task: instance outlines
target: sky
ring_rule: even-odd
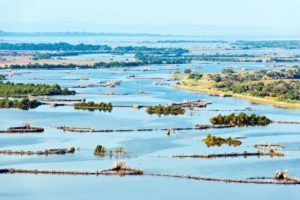
[[[48,32],[71,31],[96,32],[139,33],[178,34],[195,35],[216,34],[289,34],[300,35],[300,0],[0,0],[0,30],[5,31],[28,32]]]

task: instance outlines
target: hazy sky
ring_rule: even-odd
[[[11,31],[64,31],[127,32],[132,33],[137,32],[160,33],[185,34],[205,34],[210,33],[217,34],[222,32],[233,33],[260,33],[260,32],[277,34],[282,33],[289,33],[300,34],[300,0],[0,0],[0,30]]]

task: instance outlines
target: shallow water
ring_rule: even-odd
[[[198,123],[208,124],[211,117],[221,113],[231,113],[230,111],[218,112],[212,112],[211,109],[243,109],[250,107],[254,110],[246,113],[253,113],[265,115],[274,120],[283,120],[300,121],[300,111],[296,110],[277,108],[270,105],[254,104],[246,100],[234,98],[220,98],[176,89],[169,86],[157,86],[152,84],[153,80],[145,80],[127,79],[129,75],[148,77],[161,77],[168,78],[170,73],[178,70],[182,72],[186,68],[192,68],[200,72],[215,72],[229,66],[248,69],[263,69],[268,64],[262,63],[200,63],[196,62],[188,65],[172,66],[150,66],[155,71],[136,71],[144,67],[132,68],[127,71],[115,69],[69,70],[24,70],[24,75],[8,77],[13,82],[59,84],[63,87],[70,87],[81,84],[86,85],[90,83],[96,84],[100,81],[121,80],[121,86],[114,88],[95,88],[75,89],[79,94],[67,98],[84,98],[88,101],[107,102],[123,105],[133,104],[150,105],[166,104],[170,102],[180,102],[186,99],[202,99],[213,103],[205,108],[187,112],[182,116],[164,116],[148,115],[144,109],[137,110],[132,108],[114,108],[112,112],[107,112],[75,110],[71,107],[57,107],[41,106],[36,109],[27,111],[12,109],[0,109],[0,130],[27,122],[35,126],[45,127],[45,132],[40,134],[12,135],[0,135],[0,149],[33,150],[42,150],[48,148],[64,148],[73,146],[80,149],[73,155],[30,156],[0,156],[0,168],[15,168],[94,171],[109,168],[115,159],[94,157],[93,150],[100,143],[109,149],[113,149],[118,146],[122,146],[130,152],[132,157],[123,159],[131,167],[143,169],[147,172],[152,172],[189,175],[197,175],[206,177],[227,178],[243,178],[259,176],[272,176],[276,170],[289,169],[290,176],[300,177],[300,125],[292,125],[274,124],[264,127],[250,127],[214,130],[188,131],[178,131],[176,135],[167,136],[165,132],[95,133],[65,133],[52,127],[61,125],[102,129],[121,129],[154,128],[191,127]],[[161,199],[165,198],[180,199],[184,198],[197,199],[201,198],[208,199],[268,199],[280,200],[284,198],[297,199],[300,195],[299,186],[255,185],[245,185],[218,183],[151,177],[93,177],[7,174],[0,176],[0,199],[76,199],[100,197],[107,199]],[[176,159],[170,157],[175,154],[203,154],[225,152],[252,152],[257,150],[251,146],[262,143],[281,143],[286,145],[285,158],[253,157],[244,158],[198,159]],[[240,147],[230,147],[226,146],[209,148],[200,140],[209,133],[215,135],[236,137],[245,136]],[[129,95],[110,96],[102,95],[107,91],[119,93],[129,93]],[[175,82],[158,80],[156,81],[163,84],[171,84]],[[87,76],[90,80],[72,80]],[[137,94],[142,89],[150,94]],[[46,80],[33,80],[38,78]]]

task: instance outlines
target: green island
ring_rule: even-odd
[[[156,114],[160,116],[163,115],[183,115],[185,112],[185,110],[179,106],[165,106],[160,105],[156,106],[149,106],[146,108],[146,112],[151,115],[154,114]]]
[[[231,69],[226,69],[218,73],[211,73],[201,74],[193,72],[182,74],[174,74],[174,76],[181,79],[181,81],[172,86],[175,86],[173,87],[210,94],[217,94],[221,96],[231,95],[240,98],[244,98],[256,103],[261,103],[270,104],[279,107],[300,109],[300,67],[296,66],[290,69],[274,70],[246,71],[235,71]]]
[[[114,151],[110,150],[107,150],[104,146],[100,145],[99,146],[98,144],[94,150],[94,155],[103,157],[107,156],[110,157],[116,156],[117,157],[124,157],[128,155],[127,151],[122,147],[116,147]]]
[[[29,100],[28,98],[24,98],[20,100],[17,99],[11,100],[6,97],[7,98],[1,99],[0,100],[0,108],[8,108],[6,109],[12,108],[16,108],[24,110],[27,110],[36,108],[41,105],[41,103],[35,100]]]
[[[203,142],[208,146],[206,147],[222,146],[224,144],[226,144],[230,146],[239,146],[243,143],[239,140],[237,140],[230,137],[226,138],[219,137],[215,136],[213,136],[210,134],[208,134],[203,140]]]
[[[248,115],[242,112],[237,115],[234,113],[233,113],[229,115],[222,115],[220,114],[216,116],[211,118],[210,121],[213,125],[223,125],[242,126],[254,126],[258,125],[259,126],[263,126],[267,125],[271,123],[271,120],[269,119],[265,116],[259,116],[255,114]]]
[[[95,111],[93,110],[106,111],[111,112],[113,108],[112,104],[110,103],[106,103],[102,102],[98,103],[92,102],[82,102],[78,103],[75,103],[74,106],[75,109],[86,110]]]
[[[0,96],[2,96],[9,97],[7,96],[16,97],[32,95],[34,96],[37,95],[74,95],[76,91],[68,90],[67,88],[63,89],[57,84],[53,85],[43,84],[28,84],[20,83],[6,82],[0,81]]]

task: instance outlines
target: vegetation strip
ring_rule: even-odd
[[[300,108],[300,67],[296,66],[290,69],[276,70],[243,71],[235,71],[231,69],[226,69],[219,73],[207,73],[202,76],[198,74],[196,75],[190,70],[186,70],[186,75],[174,75],[175,78],[182,78],[181,82],[176,83],[174,87],[205,93],[215,96],[234,96],[240,98],[244,98],[254,102],[272,104],[279,107],[294,108]]]

